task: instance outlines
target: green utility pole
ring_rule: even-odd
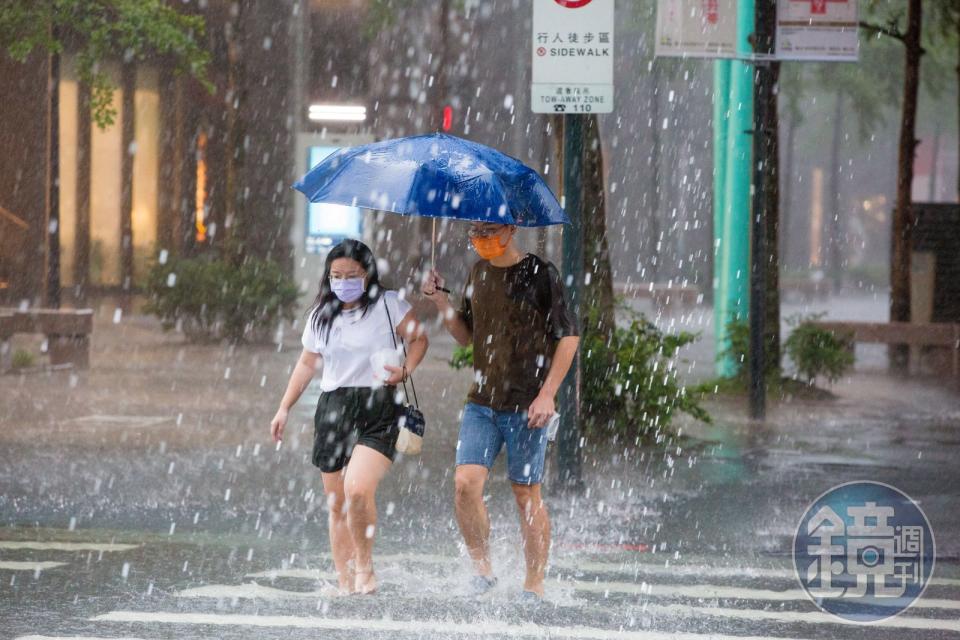
[[[751,56],[754,51],[749,40],[754,30],[754,0],[738,0],[736,54],[743,59],[730,61],[729,98],[725,149],[722,158],[725,164],[722,174],[724,187],[719,218],[719,225],[714,229],[719,245],[715,247],[714,294],[714,316],[718,375],[731,376],[736,365],[731,359],[718,357],[729,347],[727,323],[734,319],[743,319],[747,317],[749,295],[750,194],[752,167],[753,93],[753,65],[743,60]],[[714,120],[715,128],[724,123]]]
[[[717,329],[717,351],[720,353],[721,329],[725,330],[725,323],[716,322],[718,302],[721,298],[720,284],[722,280],[719,268],[721,251],[726,249],[722,244],[724,223],[724,206],[726,183],[726,144],[729,112],[730,60],[714,60],[713,129],[713,246],[714,263],[712,277],[713,299],[715,307],[715,322]]]
[[[583,248],[582,169],[584,138],[583,115],[563,114],[563,133],[562,172],[564,208],[569,218],[569,223],[563,226],[562,235],[563,250],[562,271],[564,282],[570,294],[570,301],[575,318],[580,318],[581,292],[584,279]],[[562,417],[558,438],[558,461],[560,485],[564,488],[578,490],[581,485],[581,458],[579,418],[581,377],[579,349],[561,388],[558,411]]]

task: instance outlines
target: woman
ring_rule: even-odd
[[[309,383],[318,365],[322,363],[321,392],[316,412],[313,464],[320,468],[329,510],[329,535],[341,593],[373,594],[377,585],[372,562],[373,533],[377,519],[375,497],[377,486],[388,470],[395,455],[400,407],[396,401],[396,386],[408,377],[423,359],[429,343],[407,302],[399,298],[395,291],[385,291],[380,286],[376,261],[370,249],[361,242],[346,239],[329,252],[317,297],[308,317],[302,338],[303,349],[270,428],[274,441],[281,441],[290,410]],[[379,350],[394,350],[394,333],[407,341],[407,359],[401,366],[385,366],[386,371],[373,372],[370,356]]]

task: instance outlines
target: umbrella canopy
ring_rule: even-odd
[[[490,147],[445,134],[437,133],[389,140],[337,150],[311,170],[292,186],[306,195],[310,202],[347,205],[414,216],[448,218],[532,227],[566,223],[568,219],[556,198],[539,175],[521,162]]]

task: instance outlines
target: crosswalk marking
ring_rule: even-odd
[[[0,570],[21,571],[32,571],[37,572],[69,564],[64,562],[42,561],[0,561]]]
[[[758,577],[796,580],[796,573],[787,570],[711,567],[689,566],[678,567],[647,564],[622,566],[610,563],[585,562],[569,564],[571,569],[575,568],[584,571],[609,572],[616,571],[620,573],[635,571],[639,574],[675,577],[686,576],[711,577]],[[727,596],[710,593],[696,593],[697,587],[689,587],[691,597],[731,597],[749,599],[780,600],[807,600],[806,594],[802,590],[774,591],[729,587],[712,587],[708,585],[703,588],[727,590]],[[465,563],[461,558],[431,554],[387,554],[375,556],[377,563],[410,562],[453,565]],[[317,569],[283,568],[245,574],[247,578],[288,578],[299,579],[336,578],[334,573],[321,573]],[[572,581],[565,579],[564,583],[591,585],[596,584],[613,585],[606,588],[612,591],[631,593],[641,593],[641,586],[634,583],[616,582],[597,583],[582,581]],[[920,604],[923,600],[914,605],[937,608],[960,609],[960,603],[948,600],[927,599],[925,604]],[[960,580],[934,578],[928,584],[946,586],[960,586]],[[658,585],[657,589],[668,588],[675,589],[678,594],[687,588],[683,585]],[[585,590],[600,591],[605,589],[587,586]],[[563,568],[564,563],[552,563]],[[721,573],[709,569],[724,569]],[[742,595],[749,592],[753,595]]]
[[[327,572],[316,569],[292,569],[277,569],[245,574],[244,578],[264,578],[272,580],[280,578],[303,579],[307,580],[326,579],[336,579],[338,575],[334,572]]]
[[[817,611],[776,611],[714,607],[702,607],[680,604],[660,605],[648,604],[643,607],[646,612],[659,612],[687,616],[698,616],[703,615],[755,621],[773,621],[785,623],[806,623],[852,625],[862,626],[864,624]],[[960,620],[910,617],[900,615],[874,623],[870,626],[889,628],[903,628],[907,629],[960,631]]]
[[[58,542],[36,541],[22,541],[0,540],[0,549],[15,550],[71,551],[101,551],[108,552],[125,551],[141,547],[141,544],[106,543],[88,542]]]
[[[715,585],[682,585],[660,584],[650,585],[625,582],[598,582],[571,580],[561,580],[548,583],[561,587],[571,588],[578,592],[635,594],[658,597],[717,598],[746,601],[752,600],[785,602],[790,601],[809,601],[809,596],[800,589],[776,590],[746,588]],[[264,586],[252,582],[239,585],[206,585],[177,592],[177,597],[190,597],[260,599],[310,598],[321,597],[325,591],[293,591]],[[250,574],[246,577],[277,577],[282,573],[284,577],[292,577],[314,579],[321,577],[336,580],[336,574],[319,572],[315,570],[296,569]],[[960,601],[942,599],[922,598],[913,603],[913,607],[924,608],[960,610]],[[901,607],[904,603],[899,599],[891,599],[889,607]]]
[[[143,640],[143,639],[131,637],[109,637],[111,638],[95,636],[56,636],[34,635],[29,635],[27,636],[20,636],[14,639],[17,640]]]
[[[195,598],[209,598],[226,599],[226,598],[275,600],[304,598],[311,599],[323,597],[327,595],[327,590],[322,589],[313,591],[292,591],[251,583],[246,583],[239,585],[231,585],[215,584],[182,590],[176,593],[176,597]]]
[[[737,567],[723,567],[703,565],[658,564],[629,562],[619,563],[588,561],[568,561],[560,560],[551,562],[551,566],[574,569],[582,571],[627,573],[634,572],[645,575],[672,576],[727,577],[763,578],[796,580],[796,572],[792,569]],[[960,579],[934,577],[927,584],[939,586],[960,586]]]
[[[675,596],[693,598],[717,598],[741,600],[784,601],[808,601],[810,596],[800,589],[777,590],[711,585],[675,585],[665,584],[643,585],[625,582],[604,582],[570,581],[565,580],[558,584],[571,585],[578,591],[642,594],[656,596]],[[960,610],[960,601],[928,598],[920,598],[911,606],[919,608],[931,608]],[[889,607],[903,607],[902,599],[891,598]]]
[[[683,632],[631,631],[585,627],[566,627],[542,626],[531,623],[513,624],[490,620],[465,623],[442,620],[370,620],[300,616],[145,612],[127,611],[114,611],[90,619],[103,622],[181,624],[227,626],[284,627],[335,630],[362,630],[366,631],[453,634],[542,638],[567,638],[583,640],[771,640],[764,636],[735,636],[720,634],[702,634]],[[777,640],[792,640],[780,636]]]
[[[551,567],[579,571],[629,573],[664,576],[731,577],[784,579],[792,581],[796,581],[796,572],[791,568],[753,568],[748,566],[730,567],[693,564],[675,564],[639,562],[630,560],[618,562],[587,561],[563,557],[550,560]],[[374,560],[378,562],[407,562],[446,565],[467,563],[466,558],[436,554],[411,554],[401,553],[375,555]],[[936,586],[960,586],[960,579],[933,577],[928,584]],[[277,577],[298,577],[293,574],[287,575],[283,572],[295,572],[299,570],[278,570]],[[249,574],[248,577],[267,577],[265,571],[258,574]],[[321,558],[330,559],[329,553],[319,554]]]

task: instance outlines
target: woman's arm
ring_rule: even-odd
[[[311,381],[321,359],[319,355],[304,348],[292,372],[285,392],[281,400],[279,409],[271,422],[271,434],[275,442],[282,440],[283,431],[286,424],[289,411],[297,401]]]
[[[429,346],[429,342],[422,325],[417,319],[412,309],[404,317],[396,328],[396,332],[399,337],[406,341],[406,360],[403,368],[386,366],[387,370],[391,373],[390,377],[386,380],[386,384],[394,385],[400,383],[403,379],[405,369],[407,375],[411,375],[423,359]]]

